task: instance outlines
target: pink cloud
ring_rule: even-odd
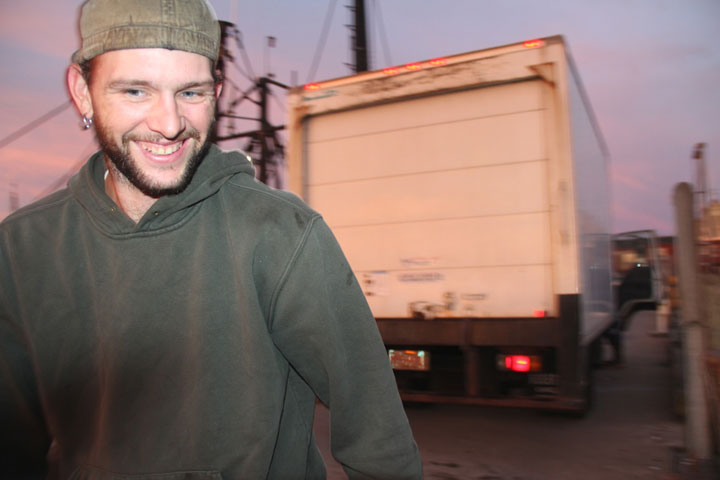
[[[645,192],[652,190],[650,186],[646,183],[642,182],[637,175],[627,175],[619,172],[617,168],[613,168],[611,171],[611,180],[614,185],[620,185],[631,188],[636,191],[640,191]]]
[[[613,219],[614,231],[617,233],[624,231],[634,230],[638,229],[638,225],[643,225],[643,228],[656,230],[660,234],[667,234],[674,231],[674,224],[668,218],[668,214],[655,214],[646,210],[642,210],[637,206],[630,207],[624,204],[613,202],[611,207]]]
[[[2,6],[2,19],[0,31],[0,39],[4,42],[13,43],[36,52],[69,59],[70,54],[77,48],[76,32],[77,28],[75,12],[81,2],[74,0],[55,0],[51,2],[40,0],[25,0],[21,2],[5,2]],[[38,34],[32,35],[28,33],[28,27],[31,23],[34,32],[53,32],[48,35]],[[72,16],[67,14],[73,12]],[[39,16],[38,12],[43,12]]]

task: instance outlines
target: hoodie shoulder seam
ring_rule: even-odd
[[[308,240],[315,228],[316,222],[320,220],[320,215],[316,213],[310,220],[306,226],[286,264],[274,288],[270,298],[268,314],[268,328],[271,333],[273,329],[273,321],[275,314],[276,305],[279,297],[288,279],[304,250]]]
[[[321,215],[310,207],[303,203],[297,201],[293,201],[286,195],[294,195],[289,192],[272,190],[268,187],[264,188],[258,186],[241,184],[235,182],[231,179],[228,183],[237,188],[253,192],[257,194],[285,204],[298,211],[305,212],[310,218],[321,217]]]

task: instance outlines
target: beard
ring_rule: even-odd
[[[192,139],[196,141],[189,158],[185,164],[184,169],[177,181],[172,184],[166,185],[161,184],[142,171],[138,163],[134,160],[130,151],[130,141],[140,141],[157,142],[163,138],[150,135],[141,135],[128,132],[122,136],[121,143],[116,143],[111,134],[96,117],[95,126],[96,136],[98,143],[106,157],[110,159],[115,168],[138,190],[147,196],[154,198],[170,195],[175,195],[184,191],[190,183],[195,173],[211,145],[209,134],[201,144],[201,134],[197,129],[190,127],[184,131],[176,140],[181,141]],[[213,130],[211,125],[208,131]]]

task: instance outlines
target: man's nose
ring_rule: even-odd
[[[185,119],[174,95],[161,95],[157,100],[151,111],[147,121],[149,129],[160,134],[165,138],[170,139],[176,138],[185,128]]]

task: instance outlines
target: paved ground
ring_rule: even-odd
[[[669,337],[654,335],[655,318],[652,312],[641,312],[634,316],[626,336],[626,363],[622,366],[596,370],[596,405],[592,412],[582,420],[524,410],[450,405],[408,406],[407,411],[423,460],[426,479],[541,480],[598,480],[629,479],[666,480],[679,478],[676,451],[683,446],[683,424],[673,413],[670,359],[668,352]],[[333,480],[346,478],[340,466],[329,457],[328,412],[324,407],[318,407],[316,422],[318,441],[328,464],[328,479]]]

